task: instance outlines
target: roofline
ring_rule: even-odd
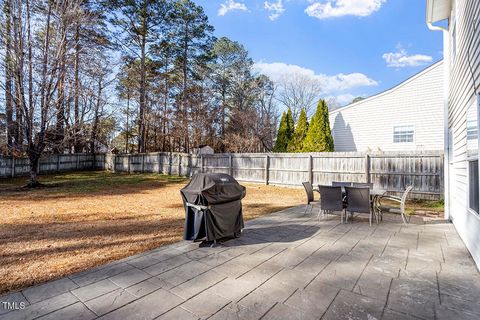
[[[419,72],[413,75],[402,82],[392,87],[374,95],[366,98],[357,102],[349,104],[343,107],[334,110],[329,112],[330,115],[337,113],[342,111],[362,104],[389,93],[393,92],[426,73],[435,68],[439,65],[443,63],[443,59],[440,60],[425,68]]]

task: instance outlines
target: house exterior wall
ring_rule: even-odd
[[[469,207],[469,162],[478,159],[478,139],[472,141],[467,139],[467,122],[476,120],[478,128],[478,112],[477,108],[480,80],[480,1],[458,0],[452,2],[452,13],[449,20],[448,30],[444,35],[444,45],[446,76],[448,83],[447,91],[448,113],[448,141],[445,152],[447,156],[448,168],[446,195],[448,199],[448,208],[449,216],[478,266],[480,266],[480,216]]]
[[[330,123],[335,144],[335,151],[343,152],[356,151],[405,151],[428,150],[442,150],[444,146],[444,132],[443,67],[443,61],[439,61],[395,87],[387,91],[361,101],[330,112]],[[393,131],[395,126],[406,126],[413,126],[415,131],[413,142],[393,142]]]

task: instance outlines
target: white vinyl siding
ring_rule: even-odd
[[[457,230],[478,266],[480,266],[480,243],[478,236],[480,232],[480,217],[472,207],[478,206],[478,194],[476,196],[470,193],[478,193],[478,173],[473,166],[478,165],[478,140],[473,139],[474,130],[472,113],[470,112],[472,104],[478,103],[474,86],[474,82],[478,88],[480,84],[480,28],[474,28],[474,24],[480,20],[480,1],[457,0],[453,8],[456,22],[450,21],[448,40],[444,45],[444,51],[456,55],[454,63],[450,64],[448,72],[448,124],[451,130],[453,145],[449,162],[449,193],[445,196],[449,197],[449,208],[450,216]]]
[[[364,100],[330,112],[330,122],[336,151],[344,152],[355,151],[406,151],[429,150],[444,150],[444,132],[443,71],[444,62],[440,61],[431,66],[390,90]],[[395,143],[393,137],[393,127],[405,125],[413,126],[415,130],[413,143]]]

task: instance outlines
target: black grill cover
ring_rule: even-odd
[[[217,240],[226,237],[234,236],[238,237],[244,225],[243,222],[241,199],[245,198],[246,192],[245,187],[241,186],[234,178],[229,175],[220,173],[201,173],[193,176],[190,182],[180,191],[186,212],[184,239],[189,240],[197,240],[205,238],[209,241]],[[198,206],[202,206],[202,208],[188,206],[187,203]]]

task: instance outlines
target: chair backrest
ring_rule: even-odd
[[[352,182],[343,182],[333,181],[332,184],[332,186],[337,187],[345,187],[350,186],[348,187],[352,186]]]
[[[324,210],[340,211],[343,210],[343,203],[342,188],[339,186],[327,186],[319,185],[320,201],[321,209]]]
[[[307,195],[307,204],[310,204],[310,202],[314,201],[314,196],[312,184],[309,182],[302,182],[303,185]]]
[[[347,210],[351,212],[362,213],[370,213],[370,189],[367,187],[345,187],[347,203]]]
[[[402,213],[403,212],[405,212],[405,204],[409,193],[413,188],[413,186],[408,186],[404,192],[401,198],[401,202],[400,204]]]
[[[354,187],[367,187],[371,189],[373,189],[373,183],[359,183],[355,182],[351,185]]]

